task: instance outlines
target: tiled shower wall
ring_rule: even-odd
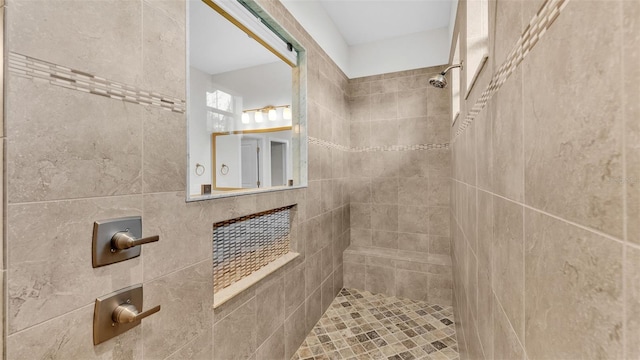
[[[282,358],[292,355],[342,285],[342,250],[348,242],[347,153],[313,144],[309,146],[309,188],[197,202],[185,203],[186,153],[186,118],[179,108],[173,112],[156,105],[119,100],[98,90],[86,93],[86,87],[55,77],[45,81],[41,76],[25,77],[15,68],[7,73],[6,136],[7,202],[6,225],[7,270],[6,359],[177,359]],[[125,84],[137,94],[154,93],[173,99],[185,99],[185,0],[84,1],[10,0],[7,5],[7,50],[62,67],[83,81]],[[213,312],[211,241],[213,223],[297,203],[291,235],[302,256]],[[308,128],[310,137],[348,147],[347,79],[276,0],[261,3],[308,50]],[[144,283],[145,307],[161,304],[162,310],[128,333],[94,347],[91,339],[94,298],[136,283]],[[91,235],[94,220],[141,214],[145,235],[160,235],[159,243],[144,245],[140,258],[95,269],[91,268]]]
[[[407,297],[428,301],[428,284],[431,279],[433,302],[440,304],[451,304],[451,270],[436,273],[419,270],[420,266],[401,254],[405,251],[425,259],[431,254],[450,261],[449,203],[450,189],[450,94],[445,90],[437,89],[429,85],[428,79],[443,70],[443,66],[412,70],[349,80],[351,145],[349,183],[351,215],[351,247],[374,247],[395,255],[396,261],[357,261],[357,256],[350,260],[344,276],[353,282],[347,286],[394,296]],[[436,287],[447,291],[434,291]]]
[[[517,47],[519,36],[528,31],[540,36],[538,41],[492,97],[484,108],[456,137],[460,124],[454,125],[452,147],[453,189],[452,217],[455,305],[458,340],[462,359],[574,359],[583,358],[640,359],[640,232],[640,173],[639,130],[640,78],[640,3],[636,1],[567,1],[561,12],[538,19],[536,14],[563,2],[497,0],[489,3],[490,50],[488,63],[467,100],[462,103],[462,118],[475,103],[512,50]],[[465,2],[461,0],[457,23],[461,34],[465,33]],[[543,26],[527,28],[532,20]],[[460,42],[464,60],[465,35]]]

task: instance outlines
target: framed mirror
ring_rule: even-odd
[[[187,58],[188,87],[187,92],[188,150],[187,200],[191,201],[302,187],[307,185],[306,87],[305,52],[299,43],[253,1],[245,0],[188,0],[188,35]]]

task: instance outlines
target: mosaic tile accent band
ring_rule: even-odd
[[[213,227],[214,293],[225,288],[256,271],[290,251],[290,212],[292,207],[284,207],[226,221],[215,223]]]
[[[157,93],[143,90],[133,86],[99,77],[79,70],[72,69],[10,51],[8,61],[8,69],[14,75],[33,80],[46,81],[53,85],[124,101],[145,106],[155,106],[170,111],[185,113],[185,100],[167,96]]]
[[[499,68],[493,76],[489,84],[474,105],[468,112],[463,121],[459,126],[453,138],[453,142],[471,124],[493,96],[505,82],[535,45],[543,36],[569,2],[569,0],[546,0],[538,12],[533,18],[523,33],[518,40],[514,49],[510,52],[505,61]]]
[[[397,151],[431,150],[436,149],[449,149],[449,143],[437,144],[428,144],[406,145],[374,146],[376,147],[348,147],[313,137],[308,137],[308,143],[328,148],[348,152],[357,152],[355,153],[364,152]]]
[[[319,321],[314,327],[292,359],[296,360],[339,359],[360,360],[358,359],[403,360],[424,359],[459,360],[459,355],[453,313],[451,307],[400,298],[353,289],[342,289]]]

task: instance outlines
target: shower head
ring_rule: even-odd
[[[452,65],[448,67],[443,71],[439,74],[429,79],[429,84],[437,88],[445,88],[447,85],[447,81],[445,76],[448,71],[454,68],[461,68],[463,64],[455,64],[457,65]]]
[[[441,73],[436,76],[429,79],[429,84],[437,88],[445,88],[447,85],[447,81],[445,76]]]

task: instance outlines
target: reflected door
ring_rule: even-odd
[[[271,163],[271,186],[284,186],[286,183],[286,170],[287,166],[286,161],[286,143],[276,142],[272,141],[270,145]]]
[[[245,188],[256,188],[260,187],[259,174],[259,155],[260,149],[258,140],[254,139],[242,139],[241,144],[241,151],[242,187]]]

